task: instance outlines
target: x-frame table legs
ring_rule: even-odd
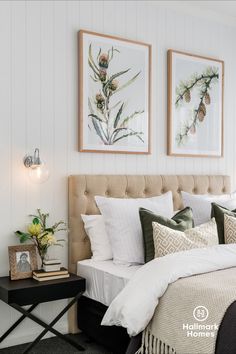
[[[7,330],[0,338],[0,343],[17,327],[27,316],[24,314]],[[37,304],[35,304],[31,306],[27,311],[29,313],[39,305]]]
[[[60,319],[78,299],[83,293],[82,291],[81,293],[77,294],[68,304],[55,318],[50,324],[47,324],[43,321],[31,313],[31,311],[39,304],[35,304],[31,306],[28,310],[26,310],[19,305],[14,303],[9,305],[21,313],[22,313],[22,316],[0,337],[0,342],[1,342],[20,324],[26,317],[30,319],[43,327],[44,327],[44,329],[33,342],[29,344],[22,354],[24,354],[29,353],[29,352],[44,336],[48,331],[52,332],[54,334],[70,344],[80,351],[84,351],[85,349],[81,346],[69,338],[65,336],[59,332],[55,329],[53,327]]]

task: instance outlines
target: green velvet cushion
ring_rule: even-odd
[[[140,220],[141,222],[143,235],[144,245],[144,253],[145,263],[149,262],[150,260],[154,259],[154,255],[155,251],[154,250],[153,233],[152,222],[157,222],[162,225],[166,226],[172,229],[180,231],[184,231],[193,227],[194,227],[193,216],[192,210],[189,206],[174,215],[171,219],[158,215],[157,215],[146,209],[142,208],[139,209]]]
[[[224,214],[226,214],[229,216],[231,216],[236,217],[236,209],[232,210],[232,211],[215,203],[211,203],[212,205],[211,213],[211,217],[214,217],[217,225],[217,229],[219,241],[219,244],[223,244],[225,243],[224,234]]]

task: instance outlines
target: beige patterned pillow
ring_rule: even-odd
[[[227,244],[236,243],[236,218],[228,215],[224,214],[224,234],[225,244]]]
[[[187,250],[197,248],[212,246],[218,244],[217,226],[214,217],[212,220],[197,227],[189,229],[183,232],[174,230],[155,222],[152,223],[153,229],[153,236],[155,251],[155,258],[164,256],[168,254]]]

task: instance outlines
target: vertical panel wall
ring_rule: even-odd
[[[13,231],[24,227],[29,220],[27,216],[39,207],[50,213],[51,221],[67,218],[67,175],[79,173],[163,174],[230,174],[235,187],[236,155],[236,105],[235,95],[236,67],[235,63],[236,53],[235,39],[236,29],[225,24],[214,22],[214,18],[205,18],[181,12],[153,1],[0,1],[0,124],[0,164],[1,168],[0,181],[1,218],[0,227],[1,234],[0,251],[0,275],[6,275],[8,271],[8,258],[7,247],[17,243]],[[147,42],[152,45],[152,154],[148,156],[134,155],[78,153],[78,99],[77,34],[80,28]],[[225,61],[225,141],[224,158],[178,158],[166,156],[167,69],[166,54],[169,48],[218,58]],[[40,148],[42,158],[46,160],[50,170],[50,179],[44,184],[38,186],[29,182],[22,160],[25,153],[32,153],[35,147]],[[27,321],[1,346],[10,345],[31,340],[39,328]],[[1,333],[19,316],[0,302],[1,318],[6,319],[0,323]],[[60,309],[62,302],[41,305],[39,309],[40,315],[50,320]],[[67,264],[67,245],[63,248],[53,249],[52,253],[60,257],[65,265]],[[58,325],[62,331],[67,332],[67,320],[66,315]]]

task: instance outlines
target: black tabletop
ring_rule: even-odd
[[[46,281],[38,281],[31,278],[19,280],[12,280],[8,277],[0,277],[0,299],[8,304],[12,303],[16,303],[20,305],[29,305],[37,303],[45,302],[67,298],[73,297],[79,293],[85,291],[85,279],[78,276],[74,274],[70,274],[70,278],[64,278]]]

